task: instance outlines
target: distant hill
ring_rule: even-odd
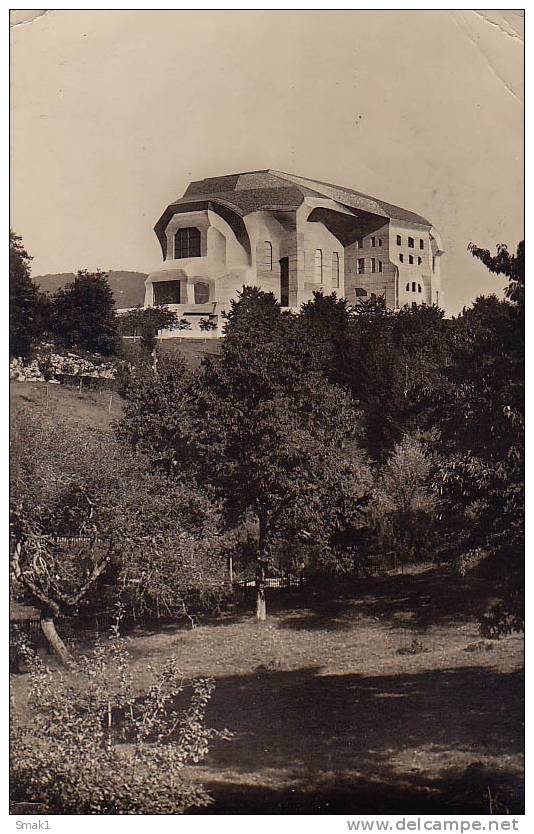
[[[116,308],[126,308],[144,304],[145,292],[144,282],[147,276],[145,273],[115,270],[111,270],[108,274],[109,283],[114,295]],[[74,280],[74,273],[60,273],[32,276],[35,283],[39,285],[41,290],[50,294]]]

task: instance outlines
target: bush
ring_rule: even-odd
[[[120,638],[117,624],[107,641],[98,644],[92,652],[80,661],[76,677],[50,672],[26,644],[23,649],[29,663],[31,724],[27,727],[15,726],[12,730],[12,763],[11,776],[13,800],[43,803],[48,814],[181,814],[194,807],[206,806],[212,801],[203,787],[187,778],[183,772],[184,766],[198,762],[207,754],[210,740],[215,737],[229,738],[229,733],[206,728],[205,711],[213,690],[213,682],[206,678],[185,683],[179,673],[176,659],[172,657],[154,677],[149,690],[141,698],[134,690],[125,638]]]

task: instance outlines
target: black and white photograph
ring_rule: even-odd
[[[9,645],[10,745],[9,830],[38,827],[71,833],[79,823],[61,817],[188,816],[180,831],[197,832],[205,816],[242,816],[318,817],[314,831],[520,831],[524,818],[524,476],[525,472],[524,9],[90,9],[10,10],[9,387]]]

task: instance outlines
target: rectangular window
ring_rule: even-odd
[[[153,287],[155,305],[180,304],[180,281],[164,281],[154,282]]]
[[[381,247],[382,245],[382,239],[378,238],[378,246]]]
[[[365,259],[360,257],[357,261],[357,274],[364,274],[365,272]]]
[[[414,248],[414,244],[415,244],[414,238],[410,237],[408,237],[408,247],[410,248]]]
[[[412,255],[410,255],[409,258],[409,263],[412,264],[414,263],[414,259]]]
[[[321,249],[317,249],[315,252],[314,267],[314,279],[315,283],[322,284],[323,282],[323,254]]]
[[[401,235],[397,234],[396,238],[397,244],[398,246],[402,245],[402,240]]]
[[[422,263],[422,259],[419,255],[418,257],[418,264],[421,265]]]
[[[374,273],[376,272],[376,262],[375,258],[372,258],[370,259],[371,263],[371,272]]]
[[[174,255],[175,259],[181,259],[201,256],[201,237],[199,229],[195,227],[185,227],[177,230],[174,237]]]
[[[424,240],[422,239],[420,239],[419,244],[421,250],[424,249]]]
[[[340,270],[339,255],[336,251],[332,255],[332,287],[337,289],[339,286]]]
[[[381,273],[382,273],[383,269],[383,265],[381,260],[378,260],[378,272]]]
[[[404,256],[402,253],[399,255],[399,259],[402,264],[404,261]]]
[[[373,235],[371,238],[371,245],[372,247],[376,247],[376,239]]]

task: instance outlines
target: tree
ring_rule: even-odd
[[[119,329],[122,334],[127,335],[140,336],[141,347],[148,354],[152,354],[156,346],[156,338],[159,330],[165,329],[182,331],[191,329],[190,323],[184,318],[179,319],[176,313],[167,307],[162,305],[153,307],[134,309],[122,314],[119,319]]]
[[[221,499],[228,526],[252,517],[257,525],[257,619],[265,620],[265,576],[275,542],[297,536],[303,531],[325,546],[339,523],[339,496],[346,494],[349,485],[356,487],[351,499],[358,504],[368,488],[366,464],[361,454],[353,450],[359,432],[359,416],[348,394],[326,380],[318,364],[316,352],[302,336],[295,316],[283,312],[271,293],[245,287],[228,312],[225,338],[219,356],[205,358],[201,373],[193,379],[175,366],[132,396],[120,427],[121,436],[127,438],[178,479],[193,479]]]
[[[486,627],[496,633],[523,627],[524,490],[524,246],[521,242],[514,257],[502,244],[495,255],[470,243],[470,251],[494,273],[508,277],[507,300],[501,301],[494,296],[479,298],[453,322],[451,360],[447,373],[451,386],[451,395],[443,405],[441,425],[443,458],[439,470],[439,487],[446,505],[445,532],[457,544],[451,551],[463,568],[474,567],[485,572],[500,590],[504,602],[487,615]]]
[[[393,451],[378,473],[368,514],[376,535],[376,547],[381,554],[391,554],[395,565],[400,557],[402,564],[422,562],[432,554],[433,524],[438,503],[433,478],[435,464],[427,441],[416,435],[405,435],[400,443],[396,445]]]
[[[90,351],[111,354],[118,350],[119,338],[113,295],[107,279],[107,274],[99,270],[93,273],[83,270],[79,270],[73,282],[58,290],[52,298],[52,326],[55,340],[66,347],[79,347]]]
[[[190,592],[215,595],[225,587],[224,542],[219,533],[216,508],[201,492],[171,482],[165,475],[149,474],[144,459],[120,447],[113,435],[97,431],[86,433],[74,424],[22,410],[14,421],[11,476],[11,562],[15,585],[40,607],[42,630],[63,665],[72,666],[72,659],[56,631],[55,621],[60,614],[71,614],[90,601],[100,578],[106,573],[113,575],[112,602],[120,597],[130,613],[173,616],[186,614]],[[59,544],[56,538],[78,539],[80,544]]]
[[[31,257],[25,249],[22,243],[22,238],[10,230],[9,249],[9,317],[10,355],[27,357],[31,351],[34,340],[39,337],[44,327],[44,320],[46,300],[30,277],[30,267]]]

